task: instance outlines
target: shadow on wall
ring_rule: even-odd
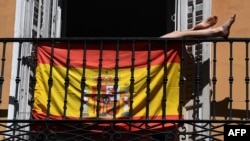
[[[226,97],[226,98],[220,101],[216,102],[214,108],[212,103],[211,103],[211,115],[217,117],[224,117],[225,119],[225,120],[230,118],[230,111],[231,113],[231,117],[234,118],[240,118],[242,120],[248,117],[249,118],[250,113],[249,109],[247,112],[247,110],[239,109],[230,109],[229,104],[230,104],[229,101],[230,103],[229,97]],[[212,115],[214,113],[216,114]]]
[[[197,62],[193,56],[192,54],[185,53],[185,58],[187,58],[184,63],[185,64],[184,69],[185,82],[183,102],[184,106],[190,101],[194,99],[194,93],[197,88],[195,85],[196,72]],[[210,106],[211,112],[211,116],[220,117],[224,117],[225,121],[226,120],[230,118],[230,111],[231,113],[232,118],[238,118],[242,120],[250,117],[250,110],[242,109],[230,109],[229,97],[225,97],[223,100],[215,102],[215,104],[214,105],[211,101],[211,108]],[[209,77],[203,77],[205,76],[209,76],[209,71],[205,71],[207,70],[211,70],[209,68],[208,69],[210,60],[206,60],[205,62],[199,64],[200,72],[199,76],[201,77],[199,84],[199,95],[202,95],[202,90],[208,83],[209,85]]]

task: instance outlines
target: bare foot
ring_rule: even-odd
[[[230,17],[231,18],[227,20],[229,21],[227,21],[220,27],[219,28],[220,32],[218,33],[224,38],[228,38],[228,37],[230,33],[230,29],[235,20],[236,16],[236,14],[234,14]]]
[[[216,24],[218,19],[217,20],[217,16],[211,16],[207,18],[193,27],[192,30],[196,30],[205,29],[210,27]]]

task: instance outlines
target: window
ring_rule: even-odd
[[[63,0],[63,21],[62,36],[69,37],[158,37],[168,32],[173,30],[174,24],[170,19],[172,14],[174,14],[174,1],[159,0],[155,1],[146,0],[109,0],[101,1],[93,0],[89,1],[69,0]]]

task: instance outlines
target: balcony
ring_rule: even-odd
[[[1,63],[0,84],[0,104],[9,103],[8,107],[0,109],[7,114],[1,114],[0,125],[0,140],[14,140],[56,141],[64,140],[71,141],[80,140],[89,141],[100,140],[104,141],[139,140],[147,141],[168,140],[172,141],[183,140],[223,140],[224,130],[224,125],[249,125],[249,42],[250,38],[232,38],[226,39],[214,38],[196,39],[192,38],[182,39],[138,38],[41,38],[37,39],[31,38],[0,38]],[[224,57],[228,58],[226,74],[227,80],[220,80],[219,72],[223,72],[218,65],[222,57],[217,55],[219,46],[225,48]],[[234,70],[239,67],[235,63],[234,52],[244,52],[242,61],[244,65],[240,72],[242,79],[237,79]],[[244,106],[236,110],[233,105],[238,105],[239,101],[235,100],[235,96],[243,97],[242,102]],[[208,59],[204,59],[203,51],[204,47],[208,47],[210,51]],[[236,83],[243,83],[240,89],[244,89],[244,93],[237,93]],[[225,93],[217,93],[221,85],[225,85]],[[191,47],[185,46],[188,41],[197,44]],[[204,111],[209,115],[204,117]],[[223,96],[223,100],[217,98]]]

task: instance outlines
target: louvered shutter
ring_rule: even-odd
[[[32,38],[51,37],[60,37],[60,26],[61,8],[59,4],[59,0],[20,0],[15,4],[17,4],[15,24],[15,30],[14,37],[21,38],[27,38],[34,37]],[[10,87],[10,99],[18,99],[18,109],[14,106],[14,102],[10,102],[9,106],[8,115],[8,119],[15,117],[19,119],[29,119],[30,109],[29,102],[30,98],[29,91],[30,82],[30,78],[33,74],[32,69],[28,62],[34,51],[33,44],[25,42],[26,43],[22,43],[23,48],[22,49],[21,57],[23,62],[19,68],[14,62],[11,71],[12,75]],[[18,59],[19,45],[15,43],[13,46],[13,55],[12,60],[16,61]],[[15,87],[17,85],[20,85],[20,89],[16,95]],[[20,77],[21,80],[18,84],[15,81],[16,77]],[[18,74],[17,71],[21,71]],[[20,76],[15,75],[20,74]]]
[[[61,20],[61,8],[59,4],[58,0],[34,0],[33,5],[33,20],[32,33],[32,37],[38,38],[43,37],[60,37],[61,29],[60,30]]]

